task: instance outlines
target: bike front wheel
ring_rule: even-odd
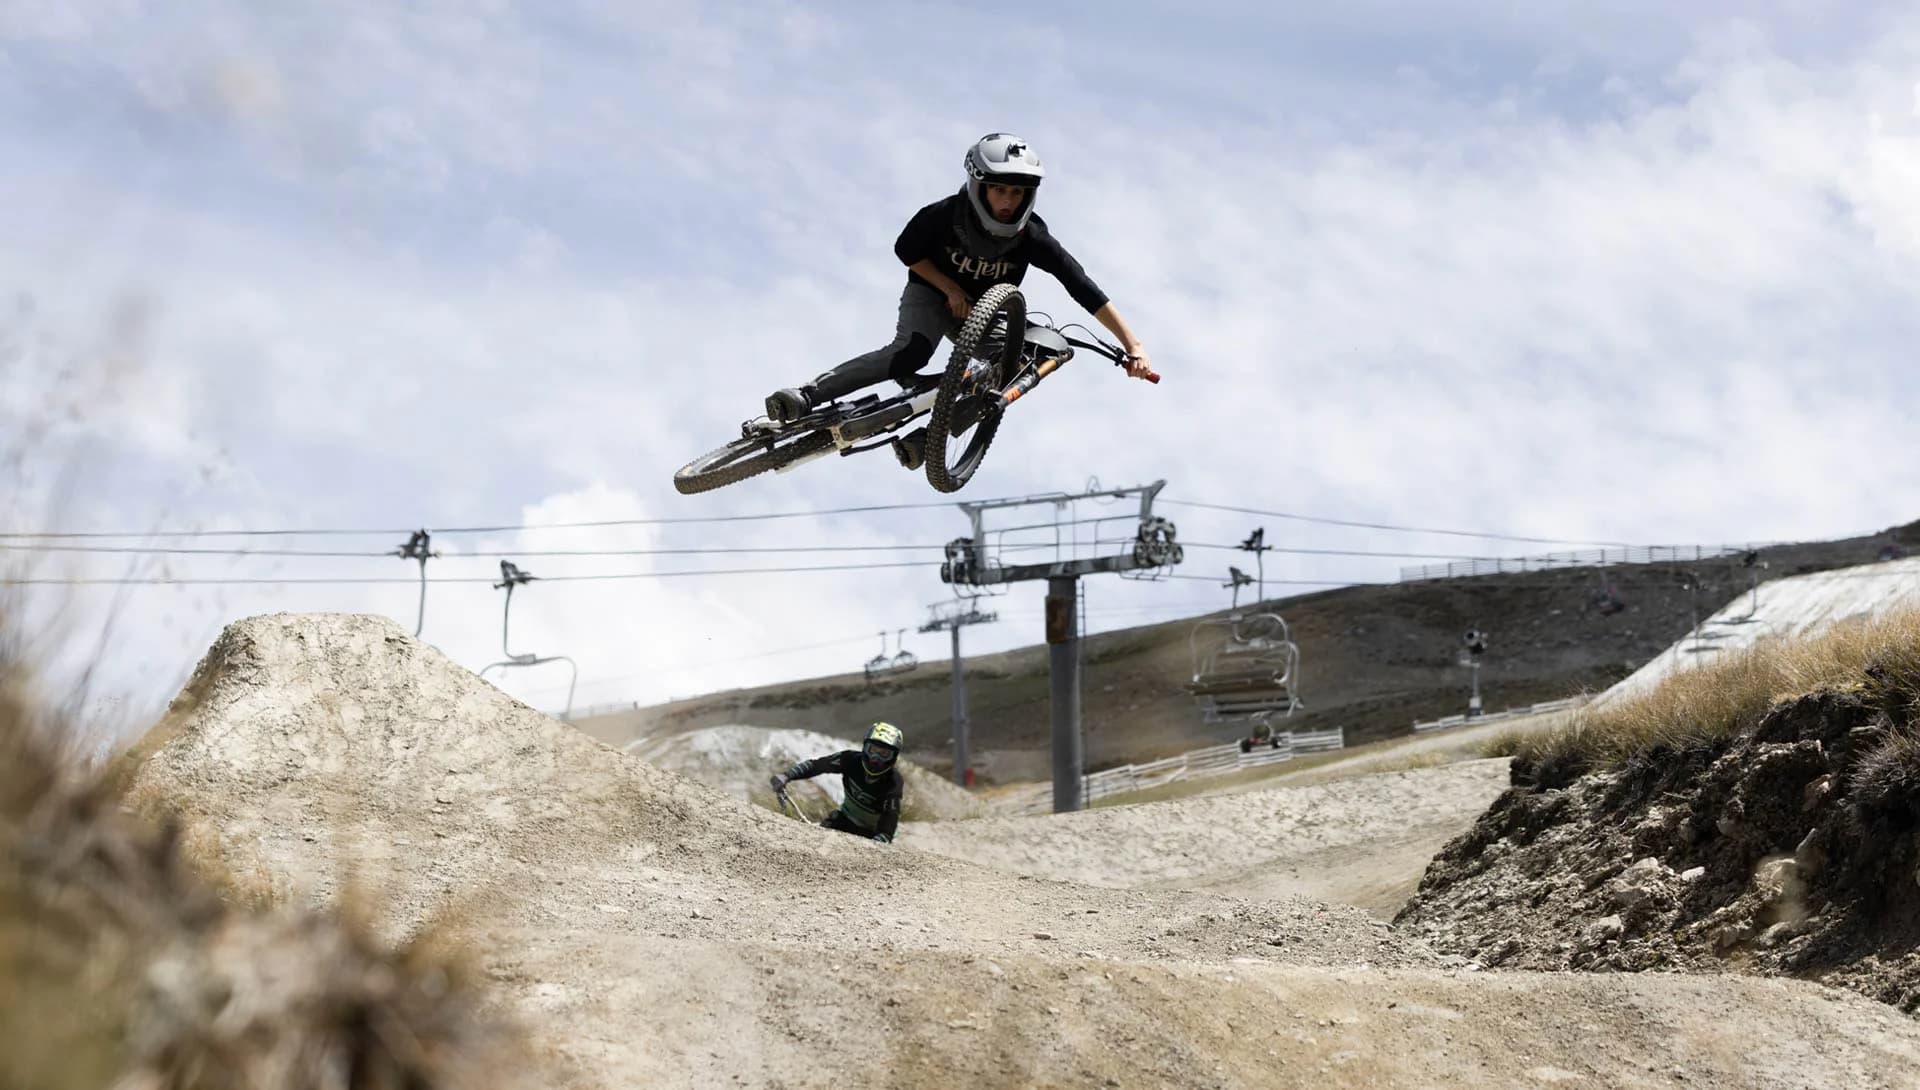
[[[977,469],[996,434],[1001,418],[999,387],[1018,360],[1026,329],[1026,304],[1023,294],[1013,284],[998,284],[989,288],[974,304],[959,332],[929,416],[924,445],[925,471],[930,484],[939,492],[955,492],[963,487]],[[992,358],[979,358],[983,346],[992,350]]]

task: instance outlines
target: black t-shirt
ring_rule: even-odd
[[[1021,283],[1029,264],[1051,274],[1063,285],[1074,301],[1091,313],[1096,313],[1109,299],[1051,233],[1040,215],[1031,214],[1025,227],[1012,241],[991,238],[973,220],[975,214],[964,190],[925,207],[913,216],[896,241],[895,252],[902,263],[910,266],[921,260],[931,260],[976,300],[993,283]],[[909,280],[927,284],[925,279],[910,271]]]
[[[903,793],[903,779],[896,765],[877,778],[868,776],[859,750],[847,750],[817,758],[800,761],[786,772],[788,780],[808,779],[824,773],[838,773],[842,776],[843,800],[840,808],[858,827],[885,835],[891,840],[896,833]]]

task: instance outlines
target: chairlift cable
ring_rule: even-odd
[[[947,545],[912,543],[895,545],[823,545],[676,547],[629,549],[542,549],[496,550],[437,554],[439,559],[545,557],[597,557],[907,551],[945,549]],[[26,544],[0,541],[0,552],[114,554],[168,556],[207,556],[344,559],[393,558],[396,554],[393,550],[373,551],[225,548],[160,546]]]
[[[1368,522],[1203,502],[1172,499],[1157,499],[1156,503],[1168,505],[1252,515],[1304,522],[1397,532],[1434,534],[1539,544],[1570,545],[1598,545],[1614,547],[1630,547],[1630,543],[1592,539],[1567,539],[1525,536],[1504,533],[1421,527],[1397,524]]]
[[[947,508],[955,506],[953,502],[924,502],[916,503],[870,505],[728,515],[677,516],[550,523],[530,523],[445,527],[427,527],[436,535],[515,532],[519,531],[767,521],[835,515]],[[350,529],[344,528],[280,529],[101,531],[0,531],[0,539],[72,539],[341,536],[389,536],[410,534],[419,527]]]
[[[396,584],[418,585],[419,580],[412,578],[289,577],[285,578],[188,578],[155,577],[82,578],[0,577],[0,586],[33,585],[87,586],[92,585],[134,586],[157,585],[373,585]],[[606,573],[537,577],[541,583],[639,580],[705,576],[772,575],[817,572],[866,571],[881,569],[928,568],[930,564],[924,560],[888,563],[749,568],[703,569],[678,571]],[[495,583],[498,577],[446,577],[426,579],[427,584]]]

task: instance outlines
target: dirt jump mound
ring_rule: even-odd
[[[135,750],[134,791],[164,797],[186,820],[215,830],[235,854],[251,855],[277,877],[324,894],[334,889],[343,866],[396,888],[418,907],[457,887],[469,895],[517,874],[514,861],[535,867],[602,854],[627,855],[661,847],[715,860],[739,853],[741,837],[780,819],[744,808],[722,826],[696,819],[723,800],[701,785],[627,758],[502,693],[384,618],[350,615],[270,615],[232,623],[208,651],[165,719]]]
[[[1286,1086],[1911,1086],[1920,1075],[1920,1029],[1878,1003],[1793,981],[1450,970],[1430,947],[1353,907],[1289,897],[1252,899],[1190,889],[1196,861],[1134,867],[1135,888],[1107,888],[996,867],[1000,855],[1061,875],[1080,871],[1073,859],[1049,863],[1034,844],[1056,834],[1051,824],[989,826],[1003,852],[965,848],[967,821],[905,826],[892,846],[799,823],[650,765],[516,702],[382,618],[278,615],[235,622],[212,647],[166,720],[129,755],[128,782],[272,877],[329,897],[350,868],[373,875],[380,924],[406,930],[450,904],[495,999],[531,1028],[549,1086],[996,1087],[1232,1088]],[[1189,815],[1175,808],[1130,820],[1075,821],[1086,851],[1120,860],[1170,852],[1231,853],[1218,837],[1177,835]],[[1805,1027],[1808,1044],[1750,1030],[1754,1025]]]
[[[1856,990],[1912,1013],[1920,1007],[1920,750],[1907,694],[1863,675],[1859,685],[1785,701],[1730,738],[1687,746],[1654,746],[1613,769],[1590,769],[1563,754],[1516,757],[1509,789],[1468,834],[1447,845],[1398,919],[1437,946],[1492,968],[1738,971],[1809,978]]]

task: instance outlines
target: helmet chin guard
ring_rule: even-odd
[[[1030,218],[1044,170],[1038,157],[1024,140],[1011,134],[994,133],[981,138],[967,152],[964,163],[968,178],[967,191],[970,202],[982,229],[996,238],[1012,238],[1022,231]],[[1002,221],[994,215],[986,197],[986,186],[995,184],[1025,187],[1027,194],[1012,221]]]

